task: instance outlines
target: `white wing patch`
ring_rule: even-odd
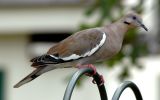
[[[55,59],[59,59],[59,58],[53,55],[49,55]]]
[[[77,55],[75,54],[71,54],[73,55],[69,55],[71,56],[60,58],[65,61],[70,60],[77,59],[81,57],[84,57],[82,56]]]
[[[66,61],[71,60],[78,59],[82,57],[85,57],[90,56],[96,52],[105,42],[106,38],[106,36],[105,32],[103,32],[103,35],[102,39],[99,44],[98,44],[91,50],[82,55],[73,54],[67,57],[60,58],[63,60]],[[52,57],[55,58],[56,60],[56,57]]]

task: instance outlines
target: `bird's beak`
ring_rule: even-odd
[[[138,21],[139,25],[140,23],[140,28],[141,26],[144,30],[148,31],[148,29],[142,22]]]
[[[139,25],[146,30],[147,32],[148,30],[148,28],[143,24]]]

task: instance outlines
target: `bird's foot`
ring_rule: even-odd
[[[103,76],[101,75],[98,77],[100,78],[100,82],[99,86],[103,85],[105,81],[104,80]],[[92,83],[95,84],[96,84],[96,82],[93,78]]]
[[[96,72],[96,67],[95,66],[91,64],[86,64],[88,65],[80,65],[76,66],[80,69],[83,68],[91,68],[93,71],[93,73],[86,73],[85,75],[89,76],[90,77],[91,77],[96,74],[97,70]]]
[[[96,69],[96,67],[95,66],[91,64],[86,64],[88,65],[80,65],[76,66],[80,69],[83,68],[91,68],[93,71],[93,73],[86,73],[85,75],[89,76],[90,77],[94,76],[97,72]],[[99,86],[103,85],[104,83],[104,79],[102,75],[100,75],[99,78],[100,78],[100,82]],[[95,84],[96,84],[96,82],[93,78],[92,83]]]

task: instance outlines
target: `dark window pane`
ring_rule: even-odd
[[[1,69],[0,72],[0,100],[4,100],[4,73]]]

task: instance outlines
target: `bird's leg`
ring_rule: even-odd
[[[88,65],[77,65],[77,66],[79,69],[84,68],[91,68],[93,71],[93,73],[86,73],[86,75],[91,77],[96,74],[97,70],[96,72],[96,67],[95,66],[91,64],[86,64]]]
[[[89,76],[90,77],[91,77],[97,73],[96,68],[95,66],[91,64],[86,64],[88,65],[78,65],[76,66],[80,69],[83,68],[91,68],[93,71],[93,73],[86,73],[85,75]],[[104,84],[104,79],[102,75],[100,75],[100,81],[101,81],[99,85],[100,86]],[[96,82],[93,78],[92,83],[96,84]]]

